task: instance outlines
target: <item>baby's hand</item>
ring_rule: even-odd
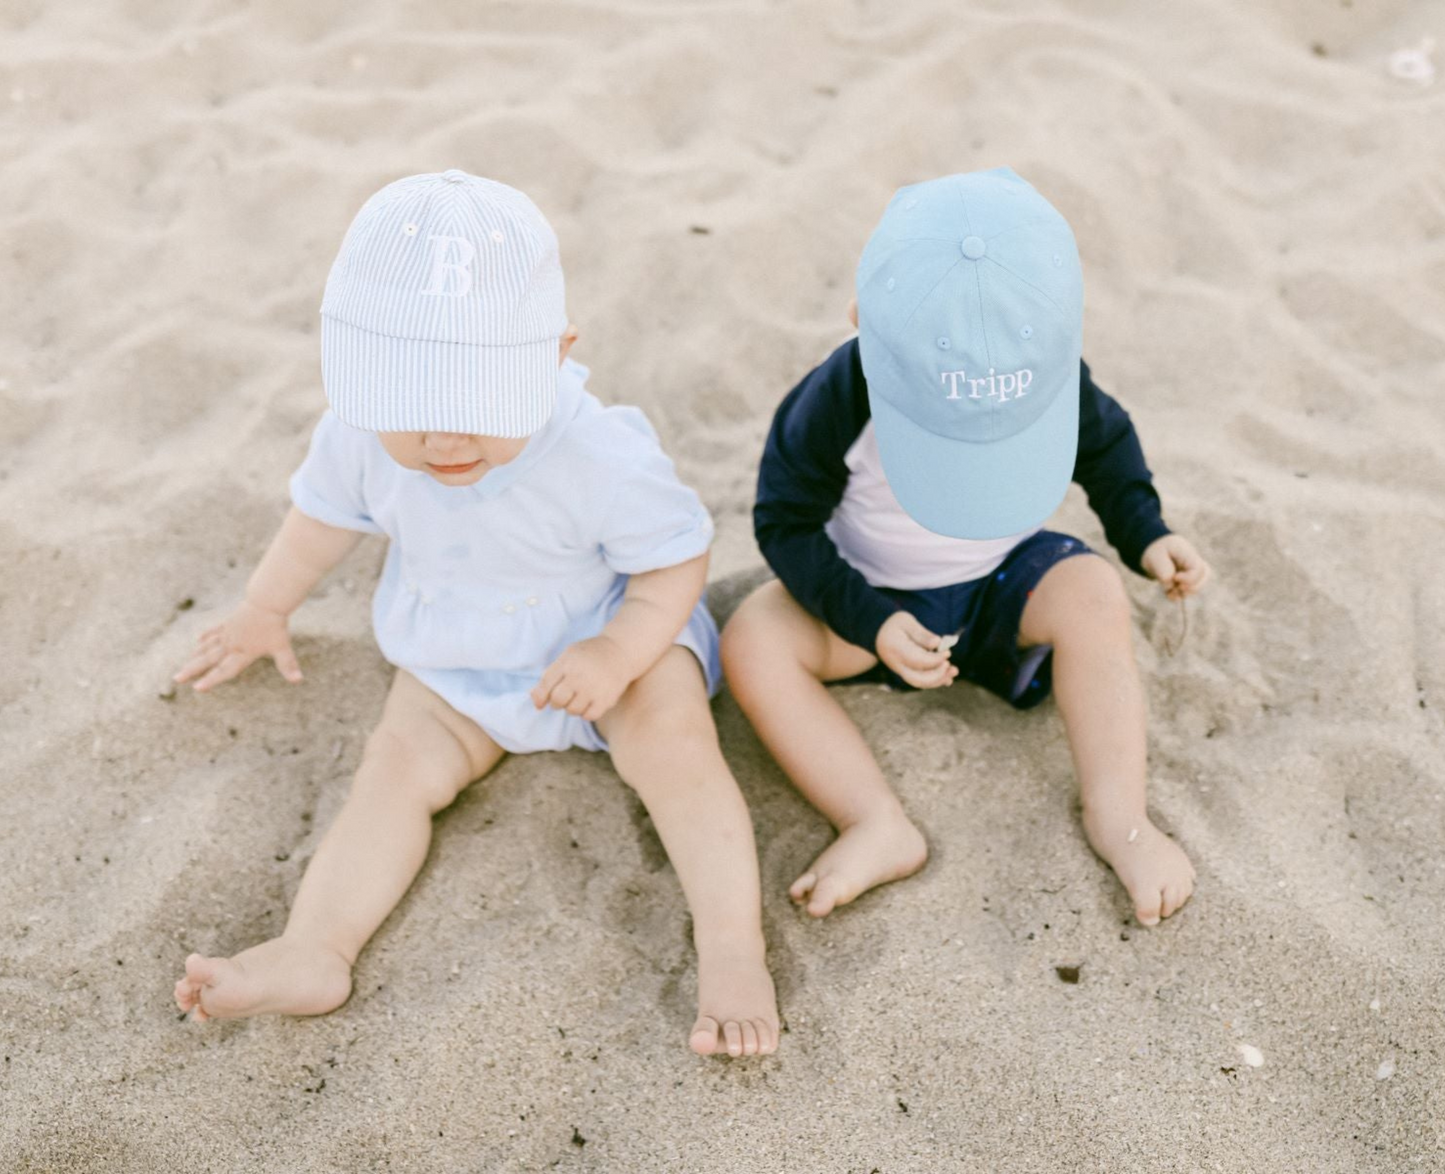
[[[633,679],[626,657],[617,642],[608,636],[600,635],[572,644],[546,669],[539,683],[529,694],[538,710],[548,706],[565,710],[588,721],[596,721],[614,706]]]
[[[876,638],[876,651],[880,659],[907,683],[921,689],[934,688],[952,683],[959,671],[950,661],[948,651],[939,649],[942,638],[925,627],[907,610],[898,610],[882,625]]]
[[[1169,598],[1177,600],[1198,592],[1210,577],[1211,570],[1200,554],[1186,538],[1176,534],[1167,534],[1157,539],[1148,546],[1141,557],[1141,563],[1146,572],[1163,586]]]
[[[302,681],[302,674],[290,642],[286,616],[245,601],[223,623],[202,633],[194,656],[172,679],[179,684],[198,678],[192,688],[203,692],[236,676],[257,659],[266,656],[272,657],[278,670],[287,681],[294,683]]]

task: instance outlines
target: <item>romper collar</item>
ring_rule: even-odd
[[[467,490],[481,500],[498,496],[527,473],[560,438],[580,410],[583,400],[583,389],[590,370],[584,366],[569,359],[563,363],[559,374],[557,394],[553,411],[544,426],[530,437],[522,452],[510,462],[489,472]]]

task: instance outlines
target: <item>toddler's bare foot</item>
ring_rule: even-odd
[[[697,1054],[708,1055],[723,1051],[734,1057],[772,1054],[779,1044],[779,1023],[774,986],[765,962],[761,944],[743,948],[699,946],[699,1014],[690,1034],[690,1047]]]
[[[322,946],[296,943],[281,936],[246,950],[232,958],[208,958],[195,953],[186,958],[185,975],[175,986],[175,999],[182,1012],[194,1010],[196,1019],[243,1017],[260,1014],[315,1015],[327,1013],[345,1002],[351,991],[351,968],[340,954]]]
[[[1142,926],[1153,926],[1179,909],[1191,895],[1195,876],[1194,869],[1184,851],[1143,816],[1134,820],[1102,819],[1092,821],[1086,812],[1084,826],[1089,842],[1099,856],[1114,869],[1134,904],[1136,918]]]
[[[899,809],[893,813],[864,819],[844,829],[839,836],[790,887],[789,894],[795,903],[806,904],[807,913],[815,917],[825,916],[838,906],[848,903],[873,887],[910,876],[921,868],[927,859],[927,845],[921,833]]]

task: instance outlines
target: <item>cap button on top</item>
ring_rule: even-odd
[[[456,183],[464,182],[466,178],[466,174],[460,170],[456,169],[449,169],[442,174],[441,178],[447,182]]]
[[[963,256],[971,260],[976,260],[985,255],[986,245],[983,239],[976,236],[968,236],[962,240],[960,246]]]

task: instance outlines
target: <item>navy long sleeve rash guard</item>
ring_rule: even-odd
[[[824,528],[843,496],[849,475],[844,457],[872,415],[856,337],[843,344],[789,393],[776,412],[762,456],[754,514],[755,535],[764,557],[795,599],[850,643],[873,651],[879,627],[899,608],[843,559]],[[1168,532],[1136,432],[1126,411],[1093,382],[1088,366],[1081,362],[1079,440],[1073,479],[1084,488],[1089,504],[1101,520],[1107,538],[1131,570],[1143,574],[1139,559],[1149,544]]]

